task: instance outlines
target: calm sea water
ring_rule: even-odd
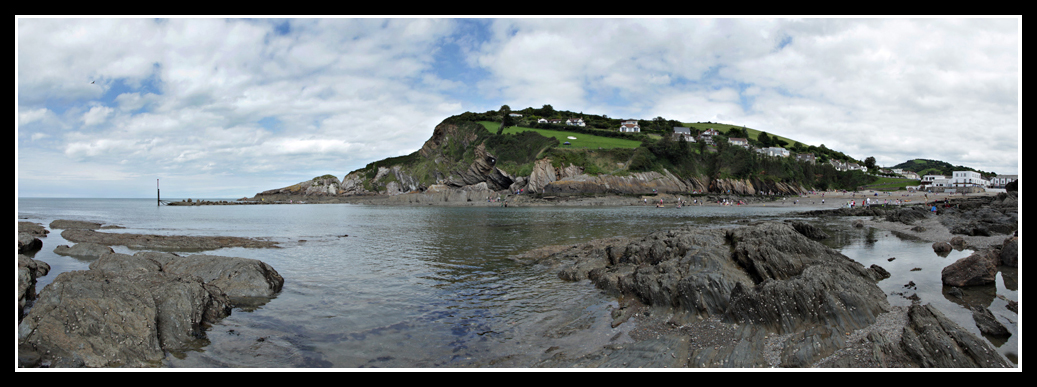
[[[47,225],[55,219],[87,220],[126,227],[112,232],[182,235],[223,235],[270,239],[280,243],[280,249],[230,248],[204,253],[258,259],[272,265],[286,280],[281,294],[257,308],[238,309],[207,331],[208,342],[191,351],[167,355],[165,367],[327,367],[346,368],[369,367],[419,368],[426,367],[526,367],[561,350],[572,357],[602,348],[604,344],[629,341],[630,323],[611,328],[610,308],[619,305],[588,282],[562,282],[555,273],[513,263],[508,257],[545,245],[577,243],[610,236],[634,236],[683,225],[710,227],[730,225],[744,219],[782,219],[810,207],[696,207],[658,209],[653,207],[392,207],[343,204],[158,207],[153,199],[18,199],[18,218]],[[964,308],[939,294],[939,269],[958,258],[935,256],[927,244],[905,241],[889,236],[848,236],[837,248],[866,265],[877,262],[895,275],[881,284],[888,294],[904,291],[896,286],[900,268],[885,260],[896,255],[896,265],[913,261],[935,275],[936,282],[915,280],[919,296],[954,311],[947,314],[979,336]],[[35,258],[51,264],[52,272],[38,282],[39,291],[60,272],[87,269],[89,261],[53,254],[54,246],[73,244],[60,238],[60,230],[52,230]],[[1019,349],[1014,336],[998,348],[1011,359]],[[1014,287],[1001,282],[989,291],[1016,299]],[[999,313],[995,297],[990,308],[1015,332],[1014,314]],[[135,253],[123,247],[114,247],[117,252]]]

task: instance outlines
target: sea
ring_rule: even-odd
[[[286,279],[281,293],[262,305],[233,309],[232,314],[209,327],[204,338],[188,351],[167,354],[159,368],[350,368],[426,369],[431,368],[527,368],[559,353],[574,357],[595,352],[606,345],[629,342],[634,320],[612,328],[611,310],[619,306],[617,299],[594,287],[589,281],[572,282],[559,279],[556,273],[538,266],[518,263],[510,258],[542,246],[575,244],[613,236],[636,236],[679,227],[730,227],[762,220],[800,219],[833,231],[825,243],[866,266],[877,263],[893,275],[879,283],[893,305],[909,305],[912,294],[934,305],[965,329],[987,340],[1011,362],[1016,363],[1019,349],[1018,316],[1005,308],[1007,300],[1017,301],[1018,273],[1002,270],[996,284],[967,290],[964,299],[952,294],[940,281],[940,269],[972,251],[954,251],[944,258],[935,254],[929,243],[901,238],[880,230],[835,231],[843,220],[807,218],[797,213],[813,209],[809,204],[762,206],[696,206],[657,208],[653,206],[577,207],[505,207],[385,206],[353,204],[302,204],[165,206],[152,199],[18,198],[17,219],[42,224],[51,231],[34,257],[49,264],[53,270],[37,282],[39,292],[60,272],[87,269],[91,261],[52,253],[58,245],[73,245],[48,225],[55,219],[83,220],[124,227],[103,231],[167,235],[236,236],[276,241],[281,248],[228,248],[197,253],[264,260]],[[968,305],[986,305],[1013,334],[1007,339],[983,336],[973,322]],[[114,245],[115,252],[132,254],[138,251]]]

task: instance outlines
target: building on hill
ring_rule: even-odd
[[[748,148],[749,144],[746,138],[735,138],[733,137],[728,139],[730,144],[740,146],[744,148]]]
[[[801,153],[796,155],[796,157],[797,161],[804,162],[812,164],[816,164],[816,158],[814,154],[806,153]]]
[[[619,131],[627,133],[640,133],[640,128],[636,120],[622,120],[620,126]]]
[[[673,127],[673,139],[676,140],[682,137],[687,141],[695,142],[693,137],[691,133],[691,129],[687,127]]]
[[[583,118],[568,118],[570,119],[566,120],[566,125],[572,126],[576,126],[585,127],[585,122],[581,119]]]
[[[714,136],[719,135],[719,132],[712,128],[708,128],[707,130],[701,132],[698,136],[698,140],[706,143],[712,145],[714,144],[713,139]]]
[[[757,150],[758,152],[768,156],[783,157],[789,157],[789,152],[787,149],[780,147],[770,147],[766,148],[761,148]]]

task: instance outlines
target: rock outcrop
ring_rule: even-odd
[[[280,290],[284,279],[269,266],[261,262],[247,259],[198,255],[183,258],[174,254],[149,252],[130,255],[114,253],[105,255],[90,265],[90,270],[72,271],[59,274],[41,293],[21,326],[20,352],[30,359],[38,359],[38,364],[53,367],[158,367],[166,351],[179,352],[203,345],[207,326],[230,314],[238,299],[245,299],[255,303],[256,297],[274,297]]]
[[[342,185],[337,177],[329,175],[324,175],[286,187],[264,191],[256,195],[256,197],[278,195],[291,195],[314,196],[318,197],[325,196],[336,196],[343,190]]]
[[[904,311],[895,312],[876,283],[889,275],[879,266],[866,267],[803,235],[791,224],[770,222],[731,229],[680,229],[654,233],[639,239],[613,238],[575,246],[536,250],[515,259],[553,267],[561,278],[572,281],[587,279],[606,292],[621,297],[631,297],[648,306],[673,311],[669,323],[695,325],[711,320],[708,331],[727,337],[729,346],[682,344],[674,353],[686,353],[686,359],[675,358],[672,365],[716,367],[771,367],[838,366],[846,361],[843,355],[867,342],[876,357],[878,366],[932,367],[948,364],[955,366],[1008,366],[1007,362],[982,340],[978,340],[928,306],[912,306],[909,314],[921,322],[911,325],[903,322],[903,336],[879,330],[880,320]],[[767,349],[776,344],[780,350]]]

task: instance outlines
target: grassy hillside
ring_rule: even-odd
[[[514,126],[506,128],[502,134],[516,134],[527,131],[532,131],[540,134],[544,136],[557,139],[563,148],[607,149],[620,148],[636,148],[640,146],[641,142],[626,139],[598,136],[582,133],[578,133],[555,130],[538,129]],[[500,126],[500,122],[478,121],[492,133],[496,133]],[[571,145],[564,145],[567,141]]]

